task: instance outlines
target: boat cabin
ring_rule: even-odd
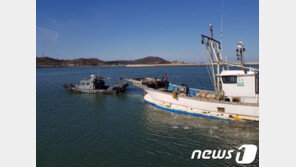
[[[258,74],[253,71],[235,70],[224,70],[218,75],[217,76],[219,77],[221,89],[224,91],[224,95],[231,101],[237,102],[252,103],[259,103],[259,85]]]
[[[80,80],[79,88],[82,89],[106,89],[109,87],[105,85],[105,82],[102,77],[94,76],[96,75],[91,75],[90,78],[85,79],[81,81]]]

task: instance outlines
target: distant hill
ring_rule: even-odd
[[[56,59],[48,57],[37,57],[36,60],[36,66],[39,67],[68,67],[87,66],[95,66],[114,65],[119,65],[138,64],[171,64],[171,62],[163,59],[159,57],[154,57],[151,56],[140,59],[134,60],[125,60],[107,61],[103,61],[99,59],[95,58],[81,58],[70,60]]]
[[[151,57],[146,57],[141,59],[135,60],[131,63],[133,64],[170,64],[172,63],[159,57],[155,57],[149,56]]]

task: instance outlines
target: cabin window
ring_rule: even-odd
[[[225,108],[221,107],[217,107],[218,112],[225,112]]]
[[[223,83],[227,83],[225,84],[232,83],[237,83],[237,76],[222,76]]]
[[[85,83],[86,82],[81,82],[81,86],[82,84],[84,87]]]
[[[258,72],[255,76],[255,93],[258,94],[259,94],[259,74]]]
[[[86,85],[90,85],[89,81],[88,83],[87,81]]]

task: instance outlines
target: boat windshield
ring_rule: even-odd
[[[223,83],[237,83],[237,76],[222,76]]]

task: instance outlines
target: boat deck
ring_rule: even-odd
[[[198,97],[194,95],[182,93],[179,93],[177,96],[185,98],[187,98],[202,101],[212,102],[228,104],[241,105],[254,106],[258,107],[259,105],[259,103],[254,103],[236,102],[228,101],[220,99],[210,99],[206,98]],[[151,90],[162,92],[168,94],[173,94],[171,93],[175,90],[169,90],[168,88],[164,87],[155,88],[153,87],[147,86],[147,84],[143,83],[143,79],[148,79],[146,78],[139,78],[133,79],[129,78],[131,79],[126,79],[126,81],[132,82],[134,86],[138,87],[144,90],[148,89]],[[191,90],[195,90],[199,92],[212,93],[216,93],[213,91],[209,90],[205,90],[194,88],[188,88]],[[170,83],[169,83],[171,85],[175,85]],[[156,81],[160,81],[159,79]]]

